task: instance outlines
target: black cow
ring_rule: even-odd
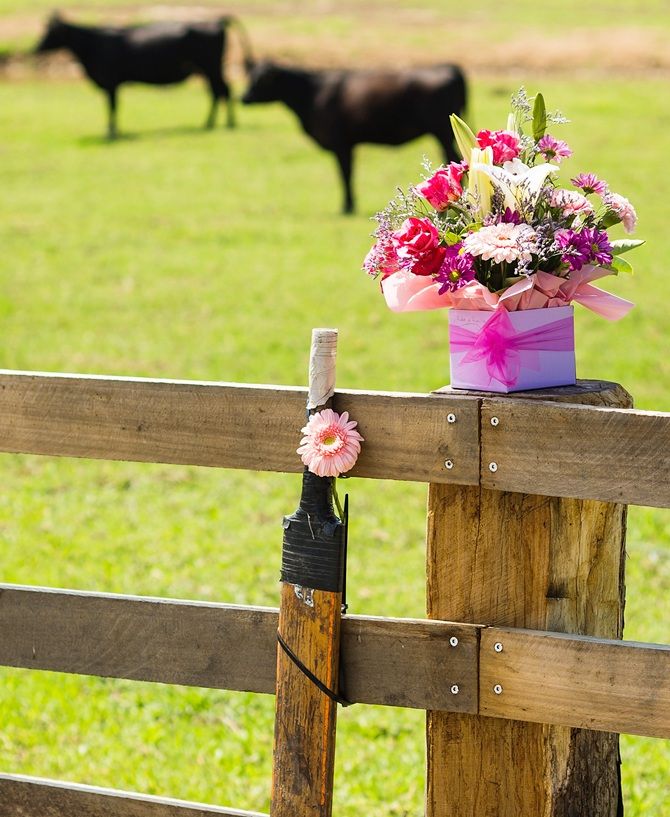
[[[218,99],[227,100],[227,123],[230,128],[235,124],[229,85],[223,78],[222,67],[226,44],[226,30],[229,24],[239,22],[230,16],[214,21],[191,24],[166,22],[126,27],[96,27],[76,25],[65,21],[56,14],[50,20],[44,37],[35,49],[39,53],[59,49],[68,49],[74,54],[91,80],[107,94],[109,106],[108,136],[113,139],[116,135],[117,89],[125,82],[137,82],[164,85],[181,82],[193,74],[203,75],[208,82],[213,102],[204,127],[212,128],[215,123]],[[250,65],[251,55],[246,35],[240,28],[246,65]]]
[[[296,113],[305,132],[323,148],[334,153],[338,161],[345,190],[344,213],[354,212],[354,202],[351,181],[353,147],[360,143],[398,145],[425,134],[433,134],[441,144],[446,160],[459,160],[448,115],[462,113],[466,104],[466,83],[461,71],[455,64],[403,70],[325,70],[317,71],[281,66],[271,62],[261,62],[254,65],[251,71],[249,87],[242,100],[245,104],[281,101]]]

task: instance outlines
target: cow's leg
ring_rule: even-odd
[[[347,146],[337,149],[335,152],[341,174],[344,190],[344,195],[343,214],[350,214],[354,212],[354,200],[352,188],[353,146]]]
[[[117,136],[117,124],[116,120],[117,114],[117,88],[107,89],[108,105],[109,114],[108,123],[108,138],[113,141]]]
[[[456,147],[453,133],[450,126],[447,126],[447,130],[443,132],[434,134],[440,143],[442,148],[445,164],[452,162],[461,162],[461,157]]]
[[[220,100],[225,99],[227,104],[227,116],[226,123],[227,127],[231,128],[235,126],[233,103],[233,99],[228,84],[220,76],[210,75],[208,78],[212,100],[209,114],[205,126],[208,129],[213,128],[215,124],[218,104]]]

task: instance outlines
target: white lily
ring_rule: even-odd
[[[469,166],[469,188],[476,196],[479,207],[480,219],[484,218],[490,213],[491,207],[492,183],[488,173],[493,169],[493,152],[491,146],[483,149],[472,147]]]
[[[492,166],[489,162],[481,162],[476,166],[471,165],[471,175],[474,168],[475,173],[487,176],[498,189],[504,194],[504,205],[512,210],[519,210],[526,206],[535,207],[537,199],[544,184],[549,175],[558,171],[558,167],[549,163],[529,167],[519,160],[515,159],[510,162],[506,162],[503,167]]]

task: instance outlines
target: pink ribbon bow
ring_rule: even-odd
[[[524,365],[535,370],[539,369],[539,351],[571,351],[574,347],[573,322],[571,318],[565,318],[537,328],[517,334],[506,310],[499,308],[477,333],[455,325],[450,328],[450,346],[455,351],[468,351],[460,363],[485,362],[489,378],[497,380],[509,388],[517,383],[521,369],[520,351],[529,353],[524,358]]]

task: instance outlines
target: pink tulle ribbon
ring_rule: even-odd
[[[463,364],[484,361],[489,377],[497,380],[509,388],[516,384],[520,375],[521,361],[520,351],[524,351],[524,367],[539,370],[539,351],[570,351],[574,349],[573,321],[571,317],[557,320],[549,324],[519,333],[516,332],[506,310],[499,308],[477,333],[458,326],[450,326],[450,346],[453,350],[467,352],[460,362]]]
[[[502,307],[509,311],[566,306],[575,301],[609,320],[619,320],[635,305],[629,301],[593,286],[590,282],[613,273],[600,267],[586,266],[566,279],[540,271],[515,283],[501,294],[493,293],[476,280],[453,292],[438,293],[440,286],[429,276],[416,276],[404,270],[390,275],[382,281],[382,291],[389,308],[397,312],[419,311],[443,308],[453,308],[464,310],[492,311]]]

